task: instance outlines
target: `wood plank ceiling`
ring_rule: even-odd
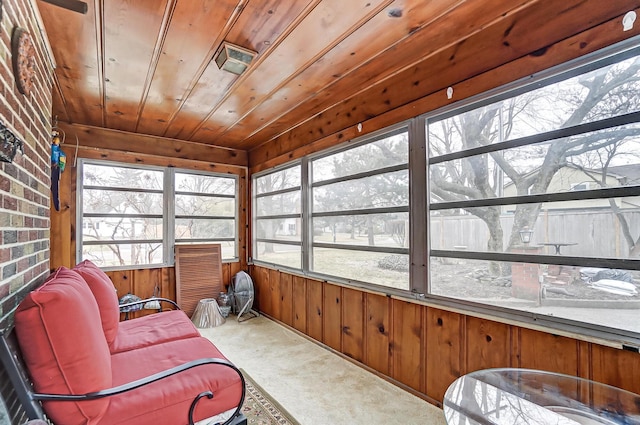
[[[60,121],[82,126],[99,127],[248,151],[285,136],[314,139],[398,107],[517,58],[542,52],[547,46],[618,17],[639,5],[637,1],[529,0],[89,0],[86,16],[37,1],[57,64],[52,114]],[[259,53],[246,74],[239,76],[218,69],[212,58],[224,39]]]

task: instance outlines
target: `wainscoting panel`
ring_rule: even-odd
[[[462,345],[464,338],[463,315],[434,308],[427,308],[426,372],[426,384],[427,394],[434,399],[441,402],[448,386],[456,379],[463,374],[463,364],[462,359],[464,354]]]
[[[280,271],[276,270],[271,270],[269,274],[269,288],[271,303],[271,313],[276,320],[281,320],[282,316],[282,302],[280,294]]]
[[[424,386],[423,381],[424,371],[422,357],[422,349],[424,342],[424,333],[422,327],[424,308],[419,305],[398,300],[393,300],[392,309],[393,311],[391,323],[393,327],[392,332],[391,352],[392,360],[392,377],[396,380],[405,384],[418,391],[422,391]]]
[[[466,350],[466,366],[464,370],[468,372],[487,368],[502,367],[509,365],[510,331],[509,325],[504,324],[482,319],[466,316],[466,347],[470,347]]]
[[[254,283],[256,294],[256,308],[265,314],[272,315],[271,302],[271,297],[269,283],[269,269],[254,267],[251,276]]]
[[[342,351],[342,324],[342,319],[341,315],[342,309],[341,301],[342,295],[341,287],[329,284],[325,284],[324,287],[323,329],[324,343],[328,346],[338,351]]]
[[[323,342],[323,282],[309,279],[307,282],[307,299],[308,303],[307,316],[307,323],[308,335],[319,342]]]
[[[342,293],[342,352],[346,355],[358,361],[362,362],[364,358],[364,295],[361,291],[348,288],[343,288]]]
[[[293,298],[292,296],[293,308],[293,327],[299,331],[307,334],[307,283],[305,278],[297,276],[293,276],[292,288]]]
[[[253,266],[252,275],[258,289],[259,308],[262,312],[285,323],[290,308],[292,312],[292,327],[358,361],[437,405],[441,405],[445,391],[456,378],[474,370],[493,367],[519,367],[553,371],[595,380],[640,394],[640,354],[555,334],[441,309],[414,302],[316,280],[295,276],[261,267]],[[586,387],[566,388],[585,400],[599,397]],[[275,309],[271,306],[279,301],[279,307]]]
[[[280,278],[279,292],[280,308],[281,321],[289,326],[293,326],[293,301],[292,280],[293,276],[286,274],[282,274]]]
[[[365,344],[364,363],[368,366],[386,375],[389,375],[390,351],[390,298],[383,296],[370,293],[365,294],[366,309]]]
[[[577,340],[561,336],[528,329],[520,328],[518,345],[519,347],[519,361],[516,366],[524,368],[538,369],[578,376],[579,372],[578,349],[579,345]]]
[[[609,347],[591,344],[591,379],[611,385],[623,388],[636,393],[640,394],[640,369],[639,354],[634,352],[621,350]]]

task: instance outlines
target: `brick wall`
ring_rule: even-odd
[[[3,0],[2,5],[2,18],[0,28],[0,121],[12,130],[24,143],[24,154],[18,153],[13,163],[0,162],[0,330],[10,325],[15,308],[25,294],[44,280],[49,272],[50,192],[49,159],[51,124],[52,62],[40,29],[35,0]],[[16,25],[29,31],[36,48],[36,74],[31,92],[28,96],[21,94],[16,87],[12,65],[11,36]]]
[[[541,294],[541,286],[540,282],[541,270],[539,264],[525,263],[512,263],[511,267],[512,279],[511,295],[517,298],[530,300],[539,303]],[[543,248],[536,246],[517,246],[511,250],[512,253],[521,254],[540,254]]]

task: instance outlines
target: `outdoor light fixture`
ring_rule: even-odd
[[[215,57],[215,61],[219,69],[222,69],[240,76],[248,67],[257,54],[258,53],[227,42],[223,42],[221,47]]]
[[[11,163],[19,149],[24,154],[23,147],[23,141],[14,135],[4,124],[0,123],[0,161],[7,162]]]
[[[530,227],[526,226],[521,230],[519,232],[520,238],[524,245],[530,243],[532,237],[533,231],[528,228]]]

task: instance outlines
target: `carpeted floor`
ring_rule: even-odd
[[[407,425],[412,424],[445,425],[442,410],[385,381],[371,373],[262,316],[239,324],[232,315],[222,326],[200,330],[202,334],[211,340],[226,357],[249,374],[269,395],[281,405],[302,425],[334,425],[338,424],[363,425]]]
[[[251,379],[251,378],[243,369],[243,373],[246,383],[246,395],[242,410],[248,421],[248,425],[299,425],[299,423],[276,401],[263,389]]]
[[[251,378],[246,371],[241,369],[243,375],[245,380],[245,397],[241,411],[247,419],[247,425],[301,425],[291,415],[259,385]],[[196,425],[218,425],[230,416],[223,415],[214,418],[210,418],[197,422]]]

